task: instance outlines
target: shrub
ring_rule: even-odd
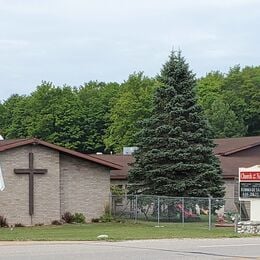
[[[95,218],[91,219],[91,222],[94,223],[99,223],[100,221],[100,219],[98,218]]]
[[[8,227],[8,224],[6,218],[0,215],[0,227]]]
[[[66,223],[71,223],[75,220],[73,220],[73,216],[70,212],[66,212],[62,215],[61,219]]]
[[[62,225],[62,222],[58,220],[54,220],[50,223],[53,225]]]
[[[26,226],[21,223],[17,223],[13,226],[16,227],[24,227]]]
[[[36,223],[35,226],[43,226],[45,224],[43,223]]]
[[[73,222],[78,223],[86,223],[85,219],[85,215],[84,217],[83,213],[75,213],[73,216]]]
[[[105,223],[108,222],[112,222],[114,220],[111,214],[106,212],[107,213],[105,213],[100,217],[100,221]]]
[[[110,208],[109,204],[106,204],[104,210],[104,214],[100,217],[100,221],[103,222],[112,222],[114,219],[111,214],[110,212]]]
[[[126,190],[121,186],[123,185],[111,185],[110,190],[111,190],[111,194],[114,196],[122,196],[126,194]]]

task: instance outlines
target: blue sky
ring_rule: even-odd
[[[192,69],[197,76],[201,76],[212,70],[228,71],[229,67],[236,64],[247,65],[259,65],[260,59],[259,29],[260,25],[260,1],[256,0],[180,0],[36,0],[0,0],[0,100],[4,100],[14,93],[23,94],[30,94],[42,80],[51,81],[56,85],[64,85],[79,86],[90,80],[122,82],[127,79],[128,75],[136,71],[142,71],[149,76],[155,76],[160,70],[162,65],[166,60],[172,48],[181,49]]]

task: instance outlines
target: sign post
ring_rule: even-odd
[[[253,221],[260,221],[260,166],[258,165],[248,168],[239,168],[239,200],[242,201],[250,201],[250,220]]]

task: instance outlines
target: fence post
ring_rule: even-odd
[[[209,212],[208,215],[209,213],[209,218],[208,229],[211,230],[211,197],[209,197],[208,202],[209,208]]]
[[[137,223],[137,213],[138,215],[137,209],[138,205],[137,207],[138,203],[137,205],[138,201],[138,195],[136,195],[135,198],[135,223]]]
[[[238,214],[235,214],[234,226],[234,230],[236,234],[237,232],[238,218]]]
[[[158,195],[157,200],[157,211],[158,211],[157,216],[158,220],[157,218],[157,224],[159,228],[160,222],[160,198]]]
[[[184,227],[185,217],[185,213],[184,215],[185,211],[185,206],[184,201],[184,197],[182,197],[182,224]]]
[[[112,194],[110,191],[109,198],[109,212],[111,216],[112,214],[112,209],[113,201]]]
[[[240,199],[239,201],[239,209],[240,221],[242,221],[242,207]]]

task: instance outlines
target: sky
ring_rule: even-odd
[[[43,81],[49,81],[58,86],[66,85],[79,86],[91,80],[110,82],[124,82],[131,73],[141,71],[148,76],[156,76],[167,59],[172,49],[180,49],[196,75],[200,77],[213,70],[228,72],[229,68],[237,64],[244,66],[260,66],[260,0],[127,0],[0,0],[0,100],[5,100],[13,94],[30,94]]]

